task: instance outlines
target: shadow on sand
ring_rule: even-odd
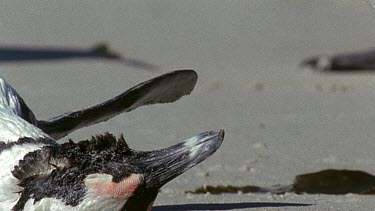
[[[124,65],[131,66],[137,68],[148,70],[157,70],[158,68],[156,65],[140,60],[130,58],[126,58],[117,53],[113,52],[106,43],[99,43],[91,48],[87,49],[55,47],[32,47],[10,46],[0,46],[0,63],[38,62],[45,61],[57,60],[76,59],[105,59],[117,61]]]
[[[221,204],[217,203],[197,204],[190,204],[170,205],[156,206],[151,210],[156,211],[181,210],[183,211],[192,210],[228,210],[256,208],[261,208],[282,207],[298,207],[311,206],[314,204],[292,203],[285,203],[263,202],[253,202],[251,203],[225,203]]]

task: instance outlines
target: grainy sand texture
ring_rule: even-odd
[[[109,60],[79,59],[74,60],[0,64],[0,73],[21,95],[39,119],[46,119],[70,111],[96,104],[115,96],[138,83],[176,69],[195,69],[199,75],[198,82],[193,93],[172,104],[143,107],[100,124],[77,131],[63,139],[86,139],[93,135],[107,131],[117,135],[122,133],[131,147],[140,150],[149,150],[169,146],[205,131],[222,128],[226,131],[224,142],[218,151],[210,158],[172,181],[162,189],[155,203],[155,210],[373,210],[375,206],[375,197],[352,194],[341,195],[299,194],[251,194],[197,195],[184,193],[205,185],[253,185],[265,187],[291,184],[296,175],[332,168],[362,170],[375,175],[375,73],[329,74],[315,72],[297,65],[308,56],[371,48],[375,46],[375,9],[365,0],[312,0],[180,1],[165,0],[151,1],[104,1],[86,0],[82,1],[4,0],[0,2],[0,45],[76,47],[88,48],[101,41],[107,41],[112,48],[126,57],[143,61],[158,66],[158,70],[144,70]]]

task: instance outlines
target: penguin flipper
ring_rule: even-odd
[[[183,96],[191,93],[197,81],[197,73],[193,70],[177,70],[157,77],[139,84],[119,95],[109,100],[97,105],[85,109],[63,114],[46,121],[37,121],[37,127],[39,128],[56,140],[61,138],[78,129],[105,121],[121,113],[131,111],[141,106],[162,103],[170,103],[179,99]]]

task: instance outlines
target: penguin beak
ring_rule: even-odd
[[[312,67],[312,68],[316,66],[318,62],[318,57],[311,57],[304,59],[299,65],[300,68],[309,67],[307,68],[311,67]]]
[[[158,150],[146,152],[139,152],[140,157],[136,159],[137,165],[143,166],[145,170],[143,175],[146,188],[158,189],[168,182],[175,178],[184,172],[203,161],[214,153],[220,146],[224,137],[224,130],[215,130],[202,133],[174,146]]]

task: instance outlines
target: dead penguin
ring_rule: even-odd
[[[0,172],[0,202],[1,210],[137,210],[150,210],[159,188],[166,183],[205,159],[217,150],[223,139],[224,131],[220,130],[203,133],[177,145],[160,150],[145,152],[138,152],[130,149],[123,138],[117,139],[108,134],[94,137],[90,140],[77,143],[71,141],[63,144],[58,144],[56,140],[77,129],[107,120],[120,113],[130,111],[143,105],[172,102],[189,93],[193,90],[197,77],[196,73],[191,70],[182,70],[168,73],[140,84],[118,96],[101,104],[85,109],[64,114],[47,121],[39,121],[14,89],[4,80],[0,79],[0,131],[0,161],[2,168]]]
[[[28,210],[115,210],[132,210],[136,211],[151,210],[159,190],[163,185],[192,167],[203,161],[217,150],[223,141],[224,133],[223,129],[203,133],[176,145],[166,148],[153,151],[141,152],[130,149],[122,137],[118,139],[109,134],[94,137],[90,140],[75,143],[71,141],[63,144],[51,144],[26,154],[11,171],[12,175],[18,183],[18,191],[14,193],[16,183],[8,184],[2,184],[2,194],[10,199],[1,203],[2,207],[13,211]],[[39,142],[49,142],[49,139],[38,139]],[[13,191],[4,192],[9,189]],[[28,142],[28,139],[22,141]]]
[[[313,56],[315,57],[306,58],[300,65],[303,67],[310,67],[317,70],[324,71],[355,71],[371,70],[375,69],[375,48],[366,50],[332,55]]]

